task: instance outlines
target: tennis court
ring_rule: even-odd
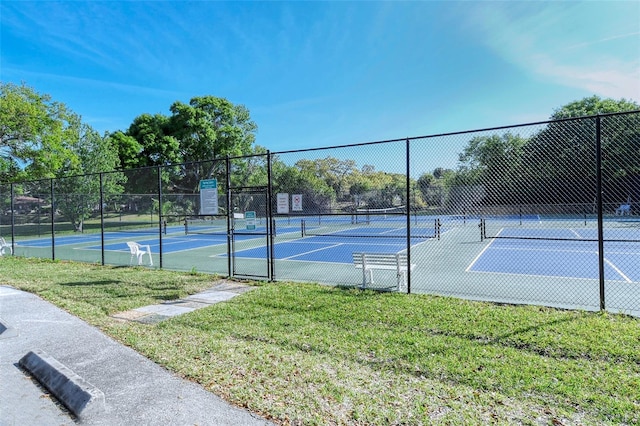
[[[162,252],[168,254],[227,244],[227,235],[218,229],[216,233],[208,233],[202,229],[199,233],[194,232],[187,234],[183,226],[168,226],[162,238]],[[109,231],[104,233],[104,251],[109,252],[129,252],[126,241],[134,241],[140,244],[150,246],[153,253],[160,253],[160,240],[158,236],[158,229],[143,228],[126,231]],[[56,248],[67,246],[78,250],[102,250],[101,233],[87,233],[62,236],[56,236],[55,241]],[[266,229],[261,226],[252,231],[244,231],[240,234],[236,234],[234,238],[239,241],[245,241],[259,239],[264,243]],[[18,245],[22,247],[39,247],[43,248],[50,247],[52,243],[50,237],[20,240]],[[300,231],[300,227],[282,228],[282,232]]]
[[[599,279],[599,259],[598,229],[591,223],[543,221],[539,220],[535,222],[501,227],[487,241],[487,245],[466,270],[473,272],[486,272],[514,274],[536,277],[563,277],[593,279]],[[640,282],[640,271],[637,265],[640,264],[640,230],[634,222],[609,221],[605,223],[603,230],[604,244],[604,276],[607,281]]]
[[[369,217],[365,220],[358,220],[349,216],[337,216],[333,217],[278,219],[277,237],[273,247],[273,259],[281,261],[291,261],[353,264],[352,256],[354,252],[386,253],[406,252],[408,240],[413,248],[425,240],[437,236],[433,220],[429,220],[428,230],[421,226],[417,226],[411,230],[412,237],[408,239],[406,223],[396,217],[375,218]],[[234,257],[242,259],[265,259],[265,246],[254,246],[234,250]]]
[[[357,252],[386,253],[395,253],[406,251],[406,238],[386,239],[388,238],[373,240],[368,237],[356,237],[330,236],[314,236],[302,237],[296,240],[278,242],[274,244],[274,257],[278,260],[343,263],[352,263],[352,253]],[[264,258],[265,249],[262,247],[235,251],[235,256],[245,258]],[[422,242],[423,238],[411,238],[411,246],[417,245]]]
[[[599,277],[597,231],[591,224],[585,226],[577,223],[545,221],[536,216],[525,218],[509,218],[494,230],[466,268],[464,272],[477,272],[520,275],[534,277],[562,277],[595,279]],[[273,249],[273,260],[351,264],[353,252],[386,253],[406,252],[408,242],[413,250],[429,240],[439,240],[440,236],[453,229],[460,229],[463,218],[450,216],[442,219],[425,216],[415,219],[411,224],[411,238],[407,238],[407,227],[402,218],[388,217],[356,222],[337,217],[310,219],[279,219]],[[626,223],[626,227],[605,228],[605,279],[615,281],[640,282],[640,227]],[[101,251],[103,238],[105,252],[128,252],[127,240],[150,246],[153,253],[159,253],[161,244],[157,228],[143,228],[123,231],[107,231],[103,237],[98,233],[55,236],[55,247],[67,247],[77,250]],[[184,253],[188,256],[190,251],[228,245],[226,229],[220,224],[214,227],[191,226],[188,233],[183,225],[166,227],[162,236],[162,252],[166,254]],[[238,243],[233,254],[239,259],[265,259],[267,242],[265,225],[259,225],[250,230],[240,227],[234,231],[233,239]],[[46,248],[51,246],[51,237],[20,240],[18,245],[22,247]],[[465,217],[466,235],[481,238],[474,230],[473,218]],[[227,249],[218,250],[210,256],[227,256]]]

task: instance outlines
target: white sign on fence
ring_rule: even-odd
[[[293,194],[292,197],[292,210],[295,211],[301,211],[303,210],[302,205],[302,194]]]
[[[285,214],[289,213],[289,194],[287,193],[278,193],[277,196],[277,213],[280,214]]]
[[[217,179],[207,179],[205,180],[201,180],[199,185],[200,191],[200,215],[218,215],[218,198]]]

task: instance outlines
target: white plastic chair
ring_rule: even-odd
[[[10,253],[13,254],[12,248],[11,244],[8,244],[3,237],[0,237],[0,256],[2,256],[4,255],[6,251],[4,250],[8,248]]]
[[[151,253],[151,249],[149,245],[141,245],[135,242],[127,242],[131,254],[130,263],[131,264],[134,258],[137,257],[138,265],[143,265],[143,258],[145,254],[148,254],[149,260],[149,265],[153,267],[153,262]]]

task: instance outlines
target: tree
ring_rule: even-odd
[[[361,170],[354,175],[357,176],[356,187],[354,191],[358,193],[358,207],[362,209],[374,209],[395,207],[406,204],[406,176],[403,174],[398,174],[376,171],[374,167],[370,165],[364,165]]]
[[[122,165],[143,166],[165,166],[162,170],[162,180],[170,186],[185,193],[193,193],[197,191],[199,181],[218,175],[224,171],[225,161],[207,161],[214,159],[222,160],[227,156],[234,157],[250,155],[254,152],[253,145],[257,126],[251,119],[248,109],[241,105],[235,105],[225,99],[212,96],[193,97],[188,104],[177,101],[170,106],[171,116],[143,114],[135,118],[128,130],[121,136],[116,136]],[[153,184],[146,174],[142,174],[134,181],[145,188]],[[134,145],[128,137],[132,138],[140,145],[141,149]]]
[[[337,198],[340,199],[345,195],[350,193],[347,186],[349,176],[357,171],[354,160],[342,160],[329,156],[323,159],[309,160],[299,160],[295,165],[300,169],[311,174],[320,179],[324,180],[328,186],[332,188]]]
[[[180,144],[173,134],[170,119],[162,114],[143,114],[136,117],[126,133],[126,136],[132,137],[141,146],[142,150],[136,153],[137,147],[133,146],[135,150],[129,150],[125,147],[121,150],[119,149],[121,164],[132,164],[139,167],[182,163],[181,162],[185,160],[180,151]],[[131,145],[131,141],[121,140],[121,141]],[[134,158],[129,156],[133,154]]]
[[[114,148],[116,149],[120,162],[121,169],[129,169],[144,166],[144,159],[141,155],[143,151],[143,146],[133,137],[120,131],[115,131],[117,132],[108,135]]]
[[[315,174],[312,169],[304,167],[305,163],[288,166],[275,158],[272,162],[273,188],[274,193],[302,194],[303,198],[304,213],[325,213],[330,210],[333,200],[335,200],[335,192],[326,182]]]
[[[49,95],[38,93],[33,89],[25,85],[17,85],[10,83],[0,83],[0,180],[14,180],[35,179],[54,176],[55,172],[66,164],[78,161],[71,147],[74,142],[72,129],[80,123],[80,118],[69,110],[64,104],[52,101]]]
[[[235,105],[225,99],[212,96],[193,97],[189,103],[175,102],[170,108],[172,115],[170,119],[172,135],[178,140],[183,161],[197,161],[228,156],[237,156],[250,154],[252,145],[255,141],[256,124],[250,119],[249,111],[243,105]]]
[[[486,196],[485,203],[490,204],[510,204],[518,201],[518,188],[521,183],[520,173],[523,148],[527,142],[525,138],[508,133],[502,135],[480,136],[472,138],[459,157],[460,164],[458,174],[464,177],[466,185],[479,185],[483,187],[483,192]]]
[[[443,188],[441,184],[434,174],[424,173],[418,179],[416,183],[416,188],[421,195],[422,200],[429,205],[436,206],[442,205],[443,199]]]
[[[595,95],[590,97],[586,97],[581,100],[571,102],[555,110],[549,119],[556,120],[568,118],[575,118],[600,114],[621,112],[628,111],[636,111],[640,109],[640,104],[634,102],[626,99],[616,100],[609,98],[603,99]]]
[[[523,151],[525,163],[538,165],[523,170],[524,179],[528,184],[527,202],[541,202],[562,205],[592,205],[596,195],[596,119],[592,115],[639,110],[640,105],[626,100],[601,99],[595,95],[568,104],[556,110],[550,118],[554,120],[577,118],[569,121],[553,121],[531,139]],[[640,197],[634,183],[640,175],[640,168],[636,162],[640,152],[640,117],[636,114],[620,116],[603,116],[601,129],[602,167],[605,184],[605,198],[612,202],[624,201],[633,194],[635,198]]]
[[[73,145],[73,150],[79,161],[66,163],[57,173],[57,178],[54,182],[55,206],[77,231],[82,231],[84,220],[100,210],[101,184],[105,203],[122,192],[122,184],[125,180],[123,174],[119,172],[112,172],[101,175],[97,172],[115,170],[119,165],[119,158],[110,138],[103,138],[87,124],[79,124],[74,130],[78,142]]]

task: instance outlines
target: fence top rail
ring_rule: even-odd
[[[419,139],[429,139],[439,137],[451,136],[508,129],[562,122],[577,121],[588,119],[604,118],[611,116],[617,116],[639,114],[640,110],[627,111],[607,113],[602,113],[578,117],[572,117],[510,125],[467,130],[393,139],[330,146],[310,148],[272,152],[268,150],[266,152],[249,154],[241,156],[234,156],[216,157],[204,160],[184,162],[182,163],[147,166],[136,168],[121,168],[114,170],[95,172],[79,175],[73,175],[49,178],[42,178],[30,180],[10,182],[8,181],[0,181],[0,185],[26,184],[40,182],[54,182],[60,179],[84,177],[115,173],[124,173],[149,169],[161,169],[165,167],[177,167],[195,164],[200,164],[210,162],[225,162],[230,160],[254,157],[265,157],[269,158],[273,155],[317,151],[329,149],[347,148],[390,143],[395,143],[403,141],[407,142]]]
[[[346,148],[371,145],[390,143],[415,140],[420,139],[429,139],[433,138],[459,135],[482,132],[501,130],[561,122],[578,121],[588,119],[594,119],[598,117],[604,118],[609,116],[628,115],[639,114],[640,110],[606,113],[576,117],[571,117],[525,123],[475,129],[426,135],[376,141],[321,147],[301,149],[273,152],[273,154],[285,154],[316,151],[330,149]]]

